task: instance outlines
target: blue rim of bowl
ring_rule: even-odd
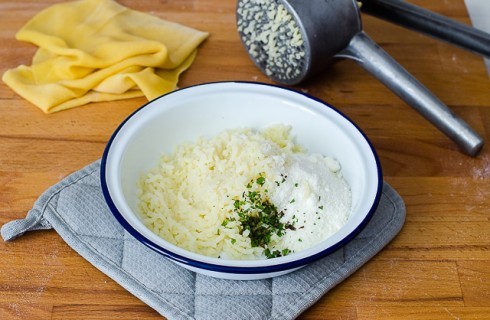
[[[344,246],[352,240],[358,233],[364,229],[374,214],[380,201],[383,182],[383,176],[379,158],[371,142],[363,131],[348,117],[339,110],[322,100],[303,92],[298,91],[293,89],[272,84],[248,81],[219,81],[215,82],[207,82],[179,89],[160,96],[146,103],[131,114],[120,124],[111,136],[106,146],[101,160],[100,173],[101,186],[104,198],[111,212],[122,226],[136,239],[151,249],[174,261],[199,269],[222,273],[237,274],[259,274],[279,272],[297,268],[304,266],[322,258],[336,251]],[[350,233],[340,241],[333,245],[313,255],[293,261],[268,266],[252,267],[248,267],[226,266],[203,262],[188,258],[177,254],[156,244],[143,236],[129,224],[117,208],[110,195],[107,184],[106,177],[106,171],[107,157],[110,149],[115,138],[127,121],[144,108],[151,103],[161,98],[179,91],[187,90],[194,87],[205,86],[215,84],[248,84],[273,87],[282,90],[287,90],[304,96],[320,103],[333,110],[350,122],[361,134],[369,146],[374,157],[376,163],[378,178],[378,184],[374,201],[369,211],[361,223]]]

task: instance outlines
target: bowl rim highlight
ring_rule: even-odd
[[[383,183],[382,171],[379,158],[371,142],[363,131],[349,118],[336,108],[324,101],[306,93],[272,84],[246,81],[219,81],[199,84],[179,89],[160,96],[144,104],[129,115],[115,130],[106,144],[101,161],[100,174],[102,193],[111,212],[126,231],[139,241],[151,249],[178,263],[199,269],[222,273],[237,274],[260,274],[278,272],[293,269],[307,265],[334,252],[348,243],[367,225],[376,210],[380,200]],[[375,196],[369,210],[363,217],[362,221],[347,235],[339,241],[332,245],[327,247],[316,253],[296,260],[283,259],[295,255],[265,260],[268,264],[259,266],[245,266],[227,265],[227,263],[240,264],[236,261],[250,261],[248,260],[229,260],[214,258],[215,263],[200,261],[199,257],[210,261],[209,257],[185,250],[167,242],[170,247],[175,247],[191,254],[193,259],[161,246],[146,237],[130,224],[119,210],[111,195],[108,185],[107,169],[108,159],[116,137],[129,120],[157,101],[171,95],[198,88],[218,85],[242,87],[249,89],[250,87],[265,88],[292,93],[314,101],[328,108],[345,120],[359,133],[367,144],[372,155],[376,166],[377,182]],[[254,262],[263,260],[250,260]],[[138,215],[137,211],[132,214]]]

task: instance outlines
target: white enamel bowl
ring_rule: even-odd
[[[101,181],[103,193],[110,210],[125,229],[137,239],[152,249],[184,267],[193,271],[220,278],[246,280],[268,278],[288,273],[326,256],[344,245],[366,226],[378,205],[382,186],[382,175],[379,160],[370,142],[357,126],[344,115],[330,105],[302,93],[266,84],[238,82],[219,82],[199,85],[178,90],[160,97],[148,103],[129,116],[116,130],[108,143],[101,162]],[[195,141],[199,136],[211,137],[226,129],[246,127],[259,129],[273,124],[287,124],[292,126],[292,136],[310,152],[319,153],[337,158],[341,164],[343,175],[350,185],[352,193],[352,209],[348,222],[335,234],[317,245],[306,250],[282,257],[271,259],[248,261],[228,260],[209,257],[187,251],[167,242],[145,227],[137,212],[137,182],[143,173],[156,166],[162,153],[173,151],[174,147],[185,142]]]

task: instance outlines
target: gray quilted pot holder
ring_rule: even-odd
[[[180,267],[138,242],[120,226],[107,207],[101,191],[99,175],[100,162],[97,161],[63,180],[46,191],[37,201],[25,219],[17,220],[5,224],[0,231],[5,241],[13,240],[28,231],[54,228],[65,241],[82,256],[130,292],[169,319],[294,319],[336,285],[358,269],[384,247],[402,228],[405,217],[405,206],[401,198],[392,187],[385,183],[379,207],[366,228],[348,244],[334,253],[293,273],[271,279],[252,281],[238,281],[217,279],[194,273]]]

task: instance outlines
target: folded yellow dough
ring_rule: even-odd
[[[108,101],[143,96],[150,100],[177,87],[179,75],[192,64],[199,45],[209,34],[147,14],[126,8],[112,0],[82,0],[54,5],[40,12],[15,35],[18,40],[30,42],[40,47],[33,58],[31,67],[23,65],[5,72],[2,79],[6,84],[21,96],[47,113],[59,111],[97,101]]]

